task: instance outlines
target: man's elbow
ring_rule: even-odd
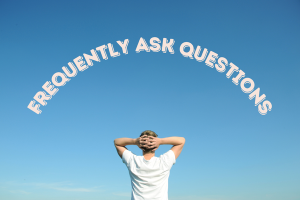
[[[114,140],[114,145],[117,146],[117,139]]]
[[[185,144],[185,138],[183,137],[181,137],[182,144]]]

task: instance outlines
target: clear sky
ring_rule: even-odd
[[[120,137],[137,138],[142,131],[150,129],[156,132],[159,137],[182,136],[186,138],[184,150],[171,170],[169,182],[169,200],[300,200],[300,181],[299,90],[300,2],[295,0],[277,1],[136,1],[13,1],[1,0],[0,5],[0,46],[1,64],[0,83],[1,87],[0,126],[0,200],[7,200],[123,200],[130,199],[131,186],[127,168],[117,154],[113,144],[114,139]],[[46,81],[51,81],[53,75],[80,55],[91,54],[91,50],[110,42],[121,56],[111,57],[107,50],[108,59],[104,60],[98,50],[101,61],[72,77],[48,102],[46,106],[41,106],[42,114],[33,113],[27,106]],[[255,89],[260,87],[260,95],[265,94],[267,100],[272,103],[272,110],[263,115],[259,113],[254,99],[249,100],[249,93],[244,93],[239,85],[235,85],[231,80],[239,73],[235,71],[231,78],[226,77],[229,67],[222,73],[202,62],[182,56],[179,46],[184,42],[190,42],[195,47],[206,48],[233,63],[255,82]],[[174,39],[174,53],[135,51],[141,36],[149,44],[151,37]],[[129,40],[128,54],[124,54],[117,41]],[[156,153],[158,157],[172,146],[161,146]],[[142,155],[137,146],[129,146],[129,150],[138,155]]]

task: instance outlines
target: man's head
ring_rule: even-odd
[[[147,135],[147,137],[150,136],[157,137],[158,135],[154,132],[150,130],[145,130],[147,131],[142,132],[140,136],[140,137],[144,135]],[[144,153],[154,153],[152,151],[153,149],[154,148],[150,149],[144,148],[141,149],[144,149]]]

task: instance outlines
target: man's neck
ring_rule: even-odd
[[[143,155],[146,160],[150,160],[151,158],[155,156],[155,153],[144,153],[143,151]]]

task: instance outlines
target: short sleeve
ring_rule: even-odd
[[[161,154],[161,158],[168,167],[171,168],[176,162],[176,160],[174,152],[171,150],[169,150],[169,151],[162,155]]]
[[[127,150],[125,150],[122,155],[122,160],[124,164],[125,162],[126,166],[129,166],[129,163],[133,155],[131,151]]]

